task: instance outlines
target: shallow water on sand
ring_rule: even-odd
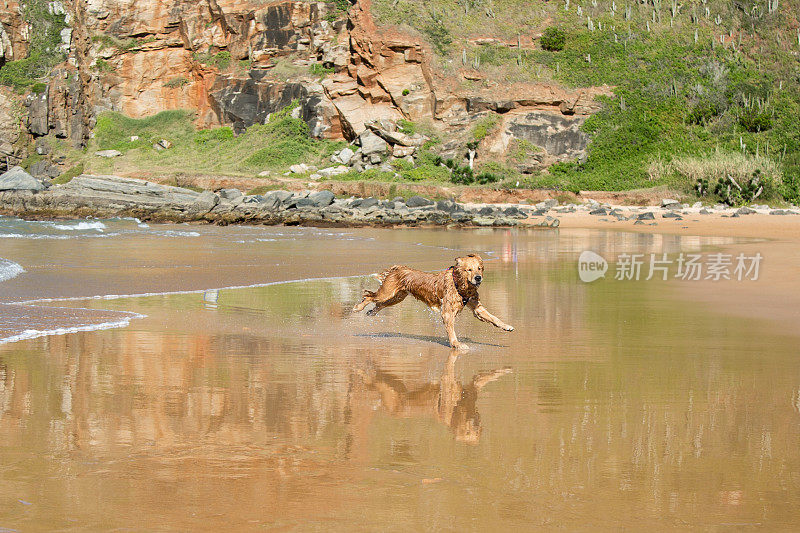
[[[0,283],[0,300],[17,313],[17,328],[48,328],[25,320],[43,316],[54,326],[65,326],[62,307],[75,307],[72,326],[108,323],[120,315],[130,318],[127,327],[44,336],[0,345],[0,530],[199,529],[403,530],[474,529],[744,528],[791,529],[800,519],[800,370],[796,334],[783,334],[767,316],[750,320],[692,301],[691,285],[674,281],[615,281],[611,272],[593,284],[579,281],[576,262],[581,250],[592,250],[608,258],[622,252],[671,253],[738,248],[729,240],[587,231],[316,230],[299,228],[164,227],[146,230],[196,232],[197,236],[177,238],[136,230],[110,238],[10,239],[0,255],[26,271]],[[454,256],[475,250],[488,260],[480,297],[488,309],[517,328],[508,334],[462,313],[456,331],[472,349],[464,355],[451,352],[437,315],[411,299],[372,318],[348,312],[363,290],[377,283],[364,275],[396,262],[431,270],[448,266]],[[178,292],[129,298],[37,302],[35,306],[8,304],[45,298]],[[720,290],[736,292],[739,282],[720,282]],[[237,289],[213,288],[303,280]],[[118,222],[106,221],[106,233]]]

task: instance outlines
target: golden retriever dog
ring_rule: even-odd
[[[401,378],[379,369],[369,373],[356,369],[356,374],[369,391],[378,391],[382,407],[392,416],[400,418],[410,418],[433,415],[436,420],[450,428],[456,440],[474,445],[479,441],[482,431],[477,405],[478,395],[483,387],[512,371],[508,367],[495,370],[481,372],[473,376],[472,380],[465,384],[458,380],[455,370],[455,366],[458,359],[458,350],[452,349],[438,383],[433,381],[414,388],[407,386]]]
[[[440,311],[451,347],[463,350],[469,349],[466,345],[459,342],[455,332],[455,317],[465,307],[469,307],[476,318],[507,331],[513,331],[513,327],[505,323],[485,309],[479,300],[478,289],[482,281],[484,268],[482,258],[474,253],[463,257],[456,258],[455,265],[444,271],[433,273],[424,272],[405,266],[395,265],[379,274],[374,275],[382,284],[376,292],[364,290],[362,301],[354,306],[353,312],[360,312],[370,303],[374,303],[374,307],[366,314],[373,315],[382,309],[399,303],[410,294],[434,310]]]

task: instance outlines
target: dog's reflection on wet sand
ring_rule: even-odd
[[[488,384],[511,372],[509,367],[488,371],[483,371],[476,374],[465,384],[458,380],[455,369],[460,352],[452,348],[439,379],[417,387],[410,387],[398,376],[374,367],[368,372],[357,368],[353,385],[364,387],[367,391],[378,393],[382,409],[394,417],[407,418],[432,416],[441,423],[449,427],[456,440],[476,445],[480,438],[482,430],[477,405],[479,391]]]

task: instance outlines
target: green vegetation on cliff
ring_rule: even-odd
[[[38,83],[47,75],[52,67],[64,60],[64,52],[60,49],[61,41],[61,32],[66,26],[64,13],[56,14],[53,3],[42,0],[30,0],[22,5],[22,14],[24,19],[29,25],[28,57],[8,62],[0,68],[0,84],[11,87],[21,92]]]
[[[749,166],[759,166],[785,198],[800,201],[800,32],[797,28],[798,0],[750,3],[709,0],[678,3],[653,0],[636,3],[608,0],[546,2],[509,0],[434,0],[423,3],[407,0],[372,0],[373,12],[379,24],[398,25],[430,41],[440,69],[455,76],[461,66],[483,70],[487,82],[548,81],[575,87],[612,85],[615,97],[605,99],[603,111],[587,120],[583,128],[592,138],[586,162],[559,164],[543,174],[523,179],[528,186],[557,187],[570,190],[606,189],[617,190],[666,185],[692,191],[696,183],[669,162],[691,159],[708,170],[725,167],[715,161],[736,152]],[[544,33],[544,42],[530,39]],[[435,25],[436,33],[423,29]],[[726,179],[722,173],[712,179]]]
[[[264,170],[284,171],[291,165],[299,163],[328,164],[331,153],[344,146],[343,142],[311,139],[307,123],[290,115],[298,103],[294,103],[283,110],[272,114],[268,123],[253,125],[237,137],[230,127],[197,130],[192,123],[194,116],[192,112],[181,110],[165,111],[149,117],[134,119],[115,112],[104,112],[98,116],[94,140],[89,151],[113,149],[124,153],[120,158],[106,160],[89,157],[86,163],[94,171],[108,171],[130,167],[159,172],[171,172],[188,171],[253,175]],[[153,146],[163,139],[171,143],[171,148],[159,150]]]

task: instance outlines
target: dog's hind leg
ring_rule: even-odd
[[[409,293],[406,291],[402,290],[396,293],[388,298],[384,300],[379,300],[380,296],[380,289],[378,294],[373,301],[375,302],[375,307],[367,312],[368,315],[374,315],[382,309],[399,303],[404,300]]]

